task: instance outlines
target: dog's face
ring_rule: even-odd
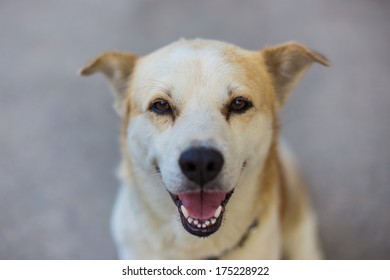
[[[131,85],[132,101],[140,114],[130,120],[128,128],[128,147],[132,156],[140,155],[138,162],[147,159],[145,168],[153,166],[160,175],[165,187],[172,197],[178,208],[183,226],[187,231],[198,236],[206,236],[217,231],[221,223],[224,210],[230,196],[237,185],[243,170],[267,150],[270,144],[272,132],[272,104],[266,76],[257,65],[261,63],[260,55],[229,47],[218,45],[189,44],[185,42],[179,42],[139,60]]]
[[[90,74],[100,70],[110,79],[117,96],[117,108],[125,123],[126,139],[125,144],[133,165],[151,176],[157,175],[171,196],[177,207],[183,227],[190,233],[197,236],[208,236],[219,229],[226,206],[235,188],[245,188],[240,182],[243,176],[249,176],[247,170],[255,170],[265,159],[275,135],[276,114],[291,88],[312,61],[328,64],[325,58],[297,44],[289,44],[260,51],[247,51],[222,42],[194,40],[196,41],[179,41],[144,57],[138,58],[132,54],[116,53],[105,53],[82,70],[82,74]]]

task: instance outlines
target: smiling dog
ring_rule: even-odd
[[[328,66],[329,62],[324,56],[296,43],[289,43],[256,51],[249,51],[227,43],[199,39],[177,41],[144,57],[139,57],[131,53],[109,52],[102,54],[81,70],[82,76],[101,72],[106,76],[113,88],[116,99],[115,107],[122,120],[121,140],[122,160],[120,175],[122,182],[113,211],[112,222],[112,232],[121,258],[142,259],[277,259],[282,257],[294,259],[313,259],[322,258],[318,244],[315,219],[291,155],[279,142],[278,113],[295,84],[299,81],[313,61]]]

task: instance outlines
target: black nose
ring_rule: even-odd
[[[191,148],[186,151],[182,153],[179,159],[179,164],[184,175],[190,180],[202,186],[216,177],[221,170],[224,162],[223,156],[220,152],[213,149],[205,148]]]

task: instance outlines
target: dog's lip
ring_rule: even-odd
[[[174,194],[169,192],[174,202],[177,207],[179,212],[182,225],[190,234],[200,237],[206,237],[216,232],[220,228],[223,219],[223,215],[225,211],[225,207],[234,191],[234,189],[226,193],[225,199],[221,202],[219,209],[220,213],[217,218],[212,217],[205,219],[197,219],[197,225],[192,222],[196,219],[189,217],[185,217],[182,209],[183,205],[180,199],[178,194]],[[193,219],[189,222],[189,218]]]

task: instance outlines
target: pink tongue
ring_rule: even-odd
[[[207,219],[213,216],[217,208],[219,207],[226,196],[226,192],[207,192],[201,191],[203,192],[188,193],[184,193],[178,194],[179,199],[188,211],[189,216],[198,219]]]

